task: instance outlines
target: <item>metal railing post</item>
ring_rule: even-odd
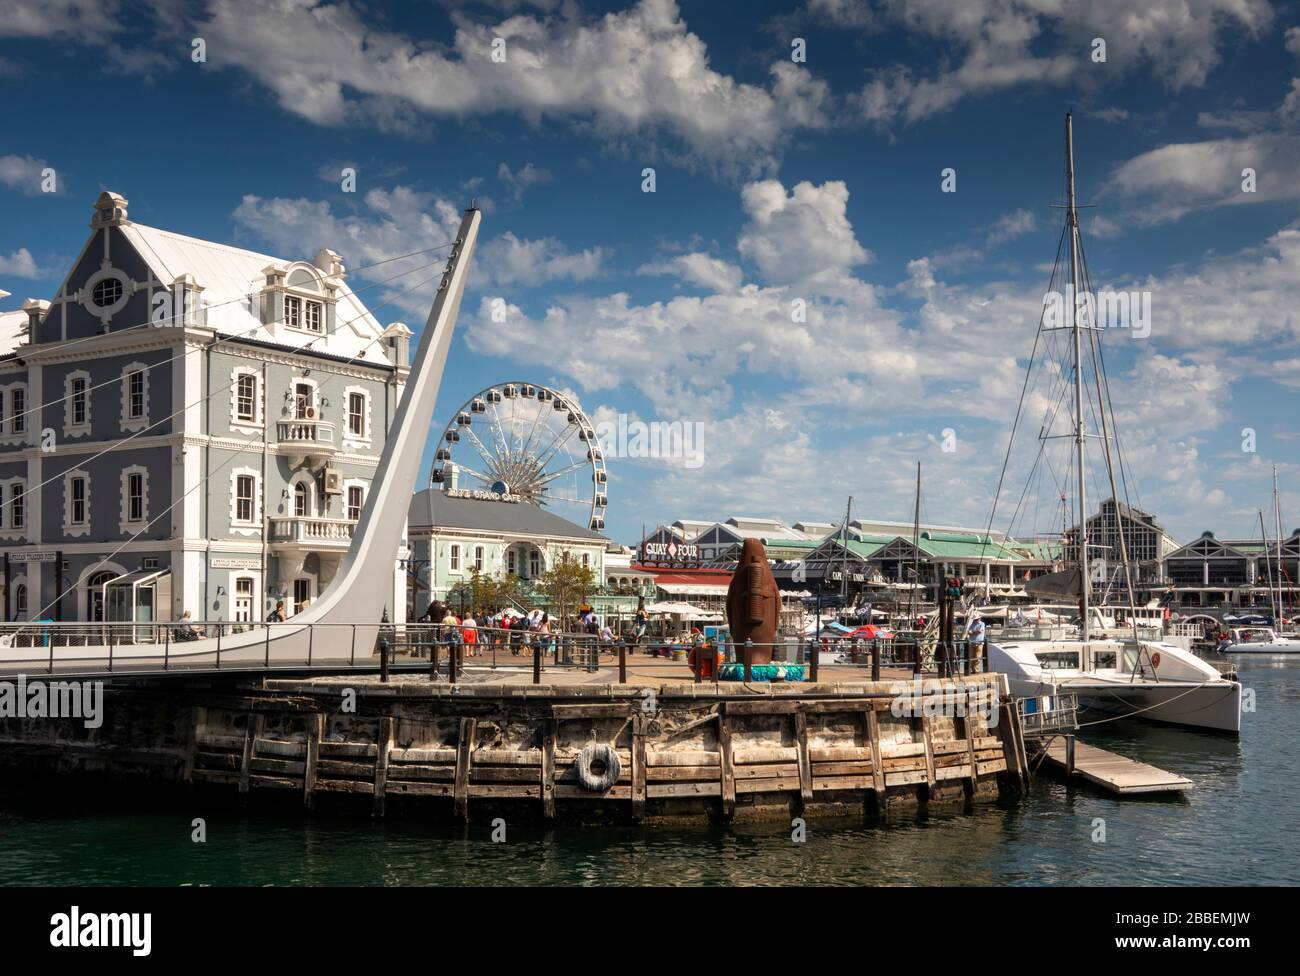
[[[743,666],[743,676],[744,682],[749,683],[752,677],[751,664],[753,643],[751,638],[747,638],[745,642],[745,648]]]
[[[534,645],[533,664],[533,679],[532,683],[535,685],[540,684],[541,680],[543,645],[539,642]]]
[[[355,667],[356,641],[356,630],[357,626],[355,623],[351,625],[352,627],[351,647],[350,658],[350,667]]]
[[[170,628],[164,628],[164,645],[165,649],[164,658],[164,671],[169,670],[169,657],[170,635]]]
[[[818,681],[819,675],[820,642],[815,642],[811,644],[810,653],[810,680],[815,683]]]
[[[873,639],[871,654],[871,679],[874,683],[880,681],[880,639],[877,637]]]
[[[269,671],[270,649],[270,635],[271,629],[268,627],[266,631],[265,646],[265,666]]]
[[[627,684],[627,650],[625,640],[620,638],[618,645],[618,658],[619,684]]]
[[[380,679],[381,683],[387,683],[389,674],[389,663],[388,654],[389,650],[387,638],[381,637],[378,645],[380,660]]]
[[[112,667],[114,646],[113,633],[110,627],[108,667],[106,668],[110,674],[112,671]]]
[[[218,628],[217,636],[216,657],[216,669],[219,670],[221,660],[220,656],[221,652],[221,644],[222,632],[220,628]]]

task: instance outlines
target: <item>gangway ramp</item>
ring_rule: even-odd
[[[1181,793],[1193,788],[1194,783],[1185,777],[1105,750],[1078,740],[1074,741],[1073,774],[1108,792],[1123,796],[1163,793]],[[1044,762],[1062,773],[1069,774],[1069,758],[1066,738],[1058,735],[1048,743],[1045,750]]]

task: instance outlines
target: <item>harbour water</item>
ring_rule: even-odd
[[[375,822],[205,808],[181,796],[131,799],[124,783],[111,791],[36,791],[10,780],[0,784],[0,885],[585,885],[814,885],[1115,885],[1136,884],[1275,885],[1300,883],[1300,845],[1294,844],[1295,813],[1300,799],[1300,662],[1243,661],[1242,683],[1255,694],[1256,710],[1244,716],[1241,739],[1125,721],[1089,730],[1088,741],[1190,777],[1197,786],[1184,798],[1113,799],[1082,785],[1068,787],[1048,774],[1039,776],[1028,799],[982,806],[972,813],[895,814],[885,818],[809,822],[805,843],[793,842],[788,824],[748,825],[732,829],[683,827],[574,827],[554,829],[507,824],[505,842],[493,842],[491,825],[452,826],[406,821]],[[206,843],[191,840],[195,817],[206,820]]]

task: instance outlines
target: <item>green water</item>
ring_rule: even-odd
[[[1300,883],[1300,848],[1295,837],[1300,784],[1300,665],[1252,662],[1242,665],[1242,680],[1258,699],[1239,739],[1130,722],[1113,723],[1088,741],[1186,775],[1197,785],[1184,799],[1117,800],[1041,776],[1027,799],[949,813],[809,822],[806,843],[794,843],[788,825],[743,826],[732,829],[571,827],[554,830],[507,824],[505,842],[494,844],[490,824],[461,827],[406,821],[381,823],[214,809],[176,795],[133,800],[101,785],[78,793],[29,795],[18,782],[0,782],[0,884],[233,885],[498,885],[947,884],[1014,885],[1211,884],[1275,885]],[[207,843],[191,841],[191,820],[206,818]],[[1097,819],[1104,821],[1105,841],[1096,843]]]

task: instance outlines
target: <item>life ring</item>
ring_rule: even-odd
[[[617,781],[621,773],[621,763],[613,747],[604,743],[592,743],[583,748],[575,760],[579,781],[584,789],[594,792],[604,792],[610,789]],[[593,773],[593,763],[601,763],[605,769],[599,774]]]
[[[1160,661],[1160,655],[1158,651],[1151,654],[1151,660],[1153,669],[1158,668]]]

